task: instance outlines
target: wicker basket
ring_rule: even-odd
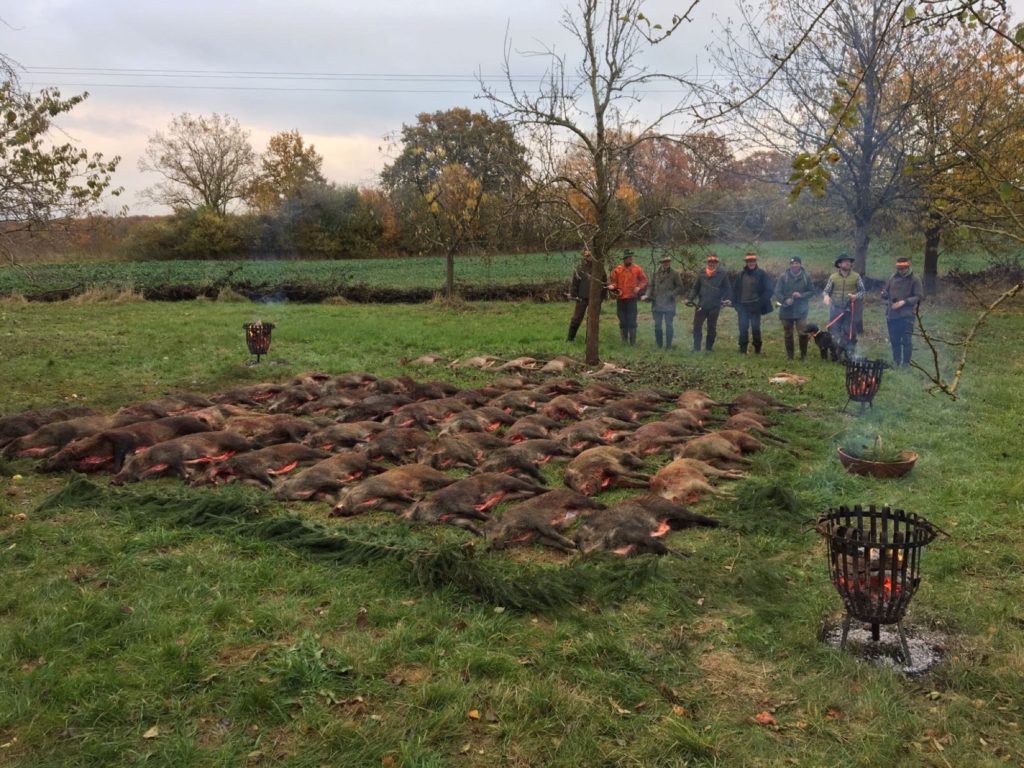
[[[911,451],[900,451],[900,460],[887,462],[867,460],[848,454],[840,446],[837,450],[840,461],[848,472],[855,474],[880,478],[896,478],[901,477],[909,473],[918,459],[918,453]]]

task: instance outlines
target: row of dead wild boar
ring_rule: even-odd
[[[743,477],[749,454],[772,442],[770,413],[788,407],[766,395],[750,392],[722,405],[700,391],[673,393],[655,389],[627,391],[609,382],[583,384],[565,377],[538,381],[516,374],[476,389],[460,389],[441,381],[421,382],[405,376],[379,378],[363,373],[332,375],[308,372],[284,384],[261,384],[234,389],[209,398],[186,394],[130,405],[108,415],[79,408],[30,411],[0,418],[0,443],[7,458],[36,457],[39,471],[113,472],[113,484],[171,475],[197,485],[239,481],[267,487],[279,501],[314,500],[332,503],[331,516],[350,516],[373,510],[389,510],[410,521],[449,524],[486,537],[494,549],[530,541],[567,552],[605,550],[621,554],[672,553],[661,537],[670,530],[719,523],[686,508],[705,494],[726,495],[714,483]],[[563,489],[549,489],[540,470],[547,462],[566,462]],[[647,490],[608,507],[592,498],[612,487]],[[671,454],[672,460],[650,476],[642,471],[651,454]],[[452,469],[469,470],[468,477],[449,474]]]

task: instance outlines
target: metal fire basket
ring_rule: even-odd
[[[845,364],[846,368],[846,387],[848,395],[848,399],[843,409],[845,411],[851,401],[860,403],[862,411],[865,404],[873,406],[873,400],[879,390],[883,372],[890,365],[882,360],[846,360]]]
[[[851,618],[871,624],[873,641],[879,641],[881,624],[896,624],[906,665],[911,663],[909,648],[901,622],[920,581],[919,569],[922,548],[932,542],[941,531],[923,517],[885,506],[878,510],[873,504],[865,510],[859,504],[851,509],[845,506],[833,508],[818,518],[816,530],[828,540],[828,554],[831,579],[846,608],[840,648],[845,648]]]
[[[258,322],[243,323],[243,329],[245,330],[247,347],[250,353],[256,356],[255,361],[251,361],[246,365],[253,365],[259,363],[260,356],[268,353],[270,347],[272,330],[275,326],[271,323],[258,321]]]

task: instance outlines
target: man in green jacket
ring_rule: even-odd
[[[683,290],[682,279],[678,272],[671,268],[671,256],[665,255],[660,258],[659,268],[654,271],[642,300],[652,302],[652,313],[654,321],[656,347],[672,348],[674,332],[673,324],[677,301]]]
[[[749,343],[752,339],[754,354],[760,354],[762,346],[761,316],[772,312],[772,283],[767,273],[759,267],[757,255],[751,252],[744,256],[745,267],[734,283],[732,303],[737,312],[739,327],[739,352],[746,355]]]
[[[794,359],[794,329],[799,336],[800,359],[806,359],[809,337],[806,332],[807,319],[809,307],[809,299],[814,291],[812,281],[803,266],[800,256],[791,257],[789,268],[776,281],[773,298],[779,305],[779,316],[783,327],[785,348],[788,360]]]
[[[704,322],[708,323],[705,345],[706,352],[711,352],[717,335],[717,324],[721,308],[725,306],[731,306],[732,291],[729,279],[724,270],[719,269],[719,258],[714,254],[709,254],[706,259],[706,267],[698,276],[686,302],[687,306],[696,306],[693,322],[693,352],[700,352]]]
[[[908,366],[911,358],[913,330],[916,308],[923,299],[923,288],[920,279],[912,272],[910,259],[901,256],[895,263],[896,270],[886,283],[881,293],[881,297],[886,303],[886,312],[888,332],[893,354],[893,359],[896,366]]]
[[[859,322],[862,315],[865,286],[860,275],[852,270],[853,260],[850,256],[844,253],[835,260],[834,265],[838,270],[829,277],[823,292],[823,302],[829,307],[830,321],[826,328],[830,331],[837,344],[845,349],[848,357],[854,357],[858,330],[862,330]]]

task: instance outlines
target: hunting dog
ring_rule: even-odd
[[[814,341],[819,350],[822,360],[827,360],[831,359],[832,362],[837,362],[848,359],[848,352],[844,347],[837,343],[832,334],[827,330],[819,329],[819,326],[815,324],[806,324],[806,332]]]

